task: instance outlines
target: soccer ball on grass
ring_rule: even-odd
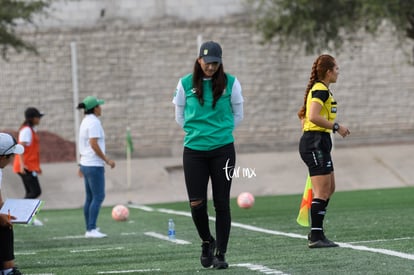
[[[112,212],[112,218],[117,221],[125,221],[128,219],[129,215],[129,210],[126,206],[122,205],[117,205],[113,207]]]
[[[240,208],[242,208],[246,209],[250,208],[254,205],[255,199],[253,195],[251,193],[247,192],[244,192],[240,194],[239,195],[237,198],[237,203]]]

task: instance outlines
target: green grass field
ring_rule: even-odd
[[[102,231],[108,234],[108,239],[85,239],[82,209],[62,210],[42,210],[39,217],[46,224],[42,227],[15,225],[15,243],[16,261],[23,274],[153,274],[282,274],[414,274],[414,188],[405,188],[363,191],[337,192],[331,201],[325,221],[326,234],[331,239],[341,244],[339,248],[317,249],[312,250],[307,247],[306,235],[309,229],[299,226],[296,221],[301,195],[257,197],[253,209],[239,209],[233,199],[232,204],[233,224],[227,257],[230,267],[224,271],[202,268],[199,262],[200,250],[200,242],[189,214],[188,202],[150,205],[150,209],[144,210],[130,207],[130,219],[126,222],[113,221],[110,214],[111,208],[103,208],[98,223]],[[176,224],[177,238],[190,243],[180,244],[152,236],[154,234],[167,235],[167,223],[169,218],[173,218]],[[211,224],[214,233],[214,220]],[[211,208],[210,213],[215,214]]]

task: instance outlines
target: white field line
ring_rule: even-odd
[[[355,250],[366,251],[387,255],[393,256],[401,258],[410,260],[414,260],[414,255],[412,254],[405,253],[391,250],[385,249],[370,248],[365,246],[354,245],[347,243],[343,243],[337,242],[337,244],[341,247],[350,248]]]
[[[161,271],[160,269],[139,269],[135,270],[130,270],[112,271],[104,271],[96,272],[99,274],[116,274],[133,273],[144,273],[148,272]]]
[[[163,240],[164,240],[179,244],[191,244],[191,242],[184,240],[179,239],[171,240],[167,237],[169,236],[164,235],[154,232],[145,232],[144,234],[148,236],[149,236]]]
[[[26,252],[22,251],[20,252],[16,252],[13,254],[18,255],[35,255],[38,253],[33,251],[34,252]]]
[[[71,250],[70,253],[85,253],[98,251],[113,250],[122,250],[125,248],[123,247],[118,247],[112,248],[114,247],[109,247],[107,248],[101,248],[91,249],[75,250]]]
[[[136,235],[139,233],[135,232],[124,232],[126,233],[122,233],[119,235],[124,236]]]
[[[148,207],[144,205],[139,205],[129,204],[128,207],[131,208],[139,209],[145,211],[150,212],[154,211],[154,209],[150,207]]]
[[[245,263],[242,263],[238,264],[232,264],[229,266],[238,267],[244,267],[250,270],[259,272],[265,274],[267,274],[289,275],[288,273],[284,273],[284,272],[272,269],[262,265],[257,264]],[[109,271],[101,271],[96,273],[101,274],[119,274],[132,273],[136,272],[139,273],[148,272],[161,271],[161,269],[139,269],[137,270],[129,270]]]
[[[386,249],[370,248],[365,246],[357,245],[353,245],[349,243],[343,243],[335,242],[341,247],[348,248],[361,251],[366,251],[381,254],[398,257],[403,259],[414,260],[414,254],[410,254],[391,250]],[[248,225],[235,222],[231,222],[232,226],[252,231],[281,236],[303,239],[307,239],[307,236],[305,236],[293,233],[288,233],[272,230],[262,228],[255,226]],[[156,211],[169,214],[191,217],[191,213],[182,211],[177,211],[170,209],[157,209],[151,208],[151,210],[144,210],[147,211]],[[211,217],[210,216],[210,220],[215,221],[215,218]]]
[[[239,264],[232,264],[229,266],[238,267],[244,267],[248,269],[253,271],[257,271],[261,273],[268,274],[288,275],[289,275],[288,273],[284,273],[284,272],[272,269],[262,265],[257,264],[245,263],[241,263]]]
[[[360,241],[348,242],[351,244],[369,243],[388,242],[397,241],[405,240],[409,240],[414,239],[414,237],[400,237],[402,238],[385,239],[370,240],[364,241]]]
[[[83,239],[86,237],[83,235],[76,235],[72,236],[68,236],[56,237],[50,238],[53,240],[58,240],[73,239]]]
[[[74,236],[67,235],[69,236],[54,237],[50,239],[55,240],[59,240],[76,239],[85,239],[85,236],[83,235],[72,235]],[[138,233],[136,232],[132,232],[130,233],[119,233],[122,235],[126,235],[124,236],[131,235],[135,235]]]
[[[190,212],[182,211],[176,211],[176,210],[160,208],[161,209],[155,209],[159,212],[169,214],[185,216],[187,217],[191,217],[191,213]],[[215,219],[210,217],[210,219],[214,219],[215,221]]]
[[[303,239],[307,239],[307,236],[299,235],[301,234],[291,233],[287,233],[279,231],[271,230],[262,228],[255,226],[248,225],[235,222],[231,222],[232,226],[248,230],[257,232],[269,234],[274,235],[289,237],[294,238]]]
[[[349,248],[356,250],[365,251],[387,255],[393,256],[405,259],[414,260],[414,254],[411,254],[385,249],[370,248],[365,246],[355,245],[353,245],[349,243],[344,243],[336,242],[340,247]],[[233,226],[245,229],[252,231],[260,232],[274,235],[278,235],[295,238],[307,239],[307,236],[304,236],[292,233],[287,233],[276,231],[261,228],[254,226],[246,225],[238,223],[233,223],[232,221],[232,226]]]

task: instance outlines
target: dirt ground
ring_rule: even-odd
[[[76,160],[76,147],[75,143],[64,139],[58,135],[47,131],[39,131],[38,134],[40,142],[40,162],[45,163],[68,162]],[[14,130],[4,130],[0,132],[6,132],[12,134],[17,140],[18,132]]]

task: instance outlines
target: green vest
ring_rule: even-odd
[[[234,121],[231,103],[231,95],[235,77],[227,73],[227,85],[225,90],[222,95],[218,100],[214,109],[212,106],[213,101],[212,80],[203,80],[203,92],[204,104],[201,105],[196,95],[193,91],[192,74],[182,77],[181,82],[184,89],[186,98],[184,116],[184,132],[185,130],[184,146],[194,150],[205,151],[209,151],[234,142],[233,132],[234,126]]]

